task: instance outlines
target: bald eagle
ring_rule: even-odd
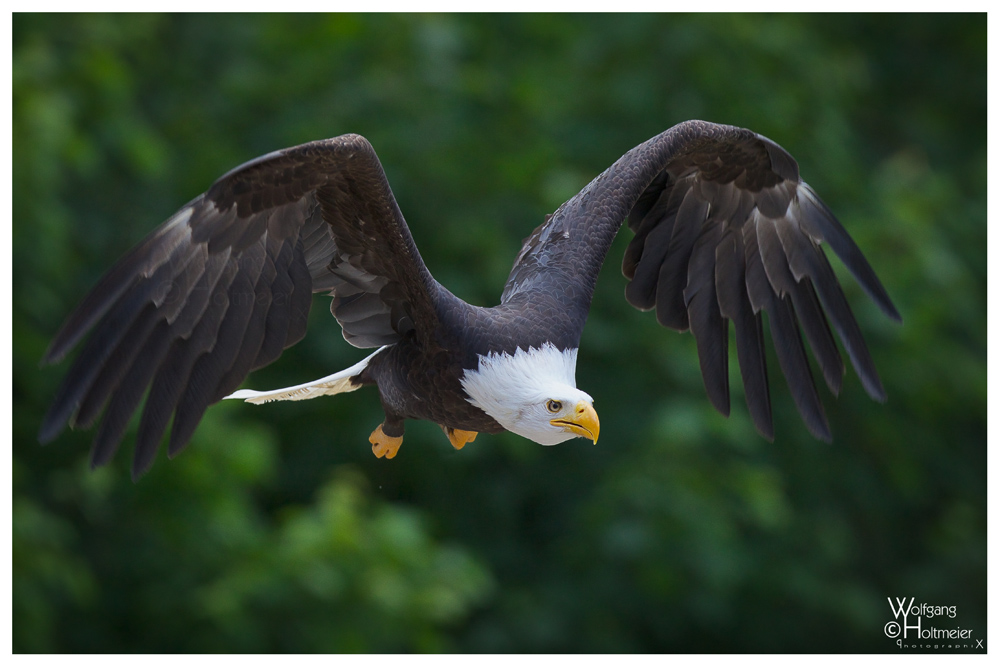
[[[478,307],[460,300],[432,277],[420,256],[371,144],[352,133],[283,150],[254,159],[227,173],[127,253],[96,285],[57,332],[43,362],[57,363],[91,331],[39,429],[41,442],[52,441],[66,425],[91,427],[103,412],[90,455],[93,466],[109,462],[143,396],[148,393],[138,429],[132,472],[137,477],[151,465],[170,420],[169,456],[183,450],[208,406],[228,397],[253,403],[307,399],[376,385],[385,417],[369,438],[376,457],[394,458],[402,442],[405,420],[429,420],[440,425],[456,450],[482,433],[509,431],[547,446],[578,436],[597,442],[600,428],[592,397],[575,386],[577,352],[599,272],[616,232],[626,219],[634,235],[624,255],[625,297],[636,309],[655,310],[660,325],[694,334],[708,398],[721,413],[729,415],[728,334],[731,321],[749,413],[759,433],[773,439],[762,322],[766,312],[778,360],[805,425],[814,436],[829,441],[831,435],[805,353],[803,332],[829,388],[838,394],[845,369],[830,328],[836,331],[868,395],[882,402],[886,396],[854,316],[820,244],[827,243],[884,313],[898,322],[900,315],[860,249],[800,175],[796,161],[773,141],[746,129],[688,120],[632,149],[547,218],[523,243],[497,307]],[[331,311],[350,345],[377,350],[350,368],[312,382],[273,391],[236,390],[251,371],[271,363],[304,336],[313,293],[332,295]]]

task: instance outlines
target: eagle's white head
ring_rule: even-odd
[[[577,349],[560,350],[550,343],[545,343],[541,348],[517,349],[513,356],[507,353],[480,355],[478,369],[466,370],[461,381],[470,403],[484,411],[508,430],[543,445],[555,445],[574,437],[585,437],[596,443],[599,433],[599,421],[590,395],[576,388],[575,375]]]

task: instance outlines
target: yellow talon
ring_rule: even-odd
[[[403,436],[395,437],[387,436],[382,429],[381,423],[372,433],[369,439],[373,446],[372,451],[377,458],[382,458],[391,459],[395,457],[403,440]]]
[[[478,434],[477,432],[450,428],[451,427],[442,427],[453,447],[457,450],[461,450],[466,444],[475,440]]]

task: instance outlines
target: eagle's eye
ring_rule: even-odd
[[[554,413],[559,412],[562,408],[562,403],[558,401],[553,400],[549,400],[546,406],[549,412]]]

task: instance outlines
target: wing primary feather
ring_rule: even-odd
[[[190,339],[177,339],[171,346],[150,387],[137,432],[133,460],[131,469],[133,480],[137,480],[152,464],[164,432],[168,423],[182,383],[186,381],[188,370],[183,359],[186,348],[190,347]]]
[[[774,306],[768,311],[771,333],[779,363],[786,378],[794,401],[807,427],[814,436],[827,442],[832,441],[832,435],[821,403],[818,396],[811,370],[805,355],[805,351],[792,307],[788,300],[775,297]]]
[[[211,350],[215,344],[221,323],[230,306],[228,290],[237,272],[236,263],[227,263],[223,272],[211,288],[210,306],[205,310],[188,338],[175,339],[151,386],[138,430],[131,474],[135,480],[147,471],[153,462],[170,418],[189,379],[192,367],[201,354]]]
[[[72,422],[73,427],[90,428],[97,418],[112,392],[116,389],[142,349],[154,326],[160,318],[154,305],[148,303],[145,310],[136,320],[108,359],[103,365],[97,378],[87,390],[86,394]]]
[[[745,256],[742,231],[736,227],[725,231],[716,249],[716,281],[720,314],[733,322],[737,353],[748,411],[758,432],[769,440],[773,440],[774,436],[761,316],[754,313],[747,295],[747,284],[745,272]]]
[[[806,183],[800,183],[798,189],[797,210],[794,216],[804,230],[815,238],[827,242],[865,291],[886,315],[898,322],[902,321],[901,316],[893,304],[886,290],[863,254],[849,235],[826,205]]]
[[[791,226],[783,227],[779,226],[778,231],[788,259],[789,267],[796,279],[809,279],[822,306],[829,318],[829,322],[837,333],[867,393],[876,401],[885,402],[886,395],[863,337],[834,272],[821,248],[811,240],[807,242],[791,232]]]
[[[154,279],[141,279],[121,298],[114,305],[88,340],[80,354],[76,358],[58,391],[41,425],[38,439],[43,443],[50,442],[60,433],[78,407],[102,368],[128,329],[135,316],[149,301],[157,286],[158,280]]]
[[[804,278],[801,282],[795,283],[791,294],[793,307],[830,391],[835,395],[839,395],[846,370],[830,329],[828,321],[821,308],[812,284],[808,278]]]
[[[828,315],[833,328],[837,333],[867,393],[875,400],[883,403],[887,398],[869,351],[844,294],[826,257],[818,247],[813,252],[800,254],[796,259],[805,265],[804,272],[812,278],[814,287],[821,303]]]
[[[170,329],[166,322],[161,320],[157,324],[144,349],[139,362],[132,365],[109,402],[93,442],[91,454],[91,466],[97,467],[105,464],[112,458],[124,434],[125,429],[153,376],[160,366],[172,339]]]
[[[201,245],[198,250],[191,253],[190,258],[173,280],[169,281],[170,287],[163,298],[155,298],[148,303],[124,336],[117,344],[106,346],[113,351],[102,364],[99,375],[88,388],[79,409],[72,422],[74,427],[89,428],[95,421],[110,395],[117,387],[128,368],[139,354],[158,319],[163,319],[172,324],[182,309],[192,289],[205,271],[205,249]],[[162,292],[158,287],[155,292]]]
[[[699,356],[699,360],[707,395],[715,408],[726,417],[730,412],[729,375],[728,368],[728,323],[720,313],[715,284],[715,270],[716,248],[722,232],[722,225],[710,218],[703,232],[695,244],[688,267],[688,278],[684,296],[691,332],[695,338]]]
[[[792,235],[789,230],[783,234],[778,230],[791,225],[785,218],[774,220],[756,216],[759,243],[765,271],[774,290],[780,298],[789,295],[796,314],[822,371],[827,385],[835,395],[839,393],[845,369],[829,328],[826,318],[821,309],[807,277],[803,276],[801,283],[793,275],[781,239]],[[806,243],[810,242],[799,234],[799,240]]]
[[[757,431],[770,441],[774,441],[774,434],[763,328],[763,317],[759,314],[753,314],[748,302],[744,302],[741,311],[743,318],[739,326],[733,325],[739,338],[737,348],[745,390],[745,399]],[[741,351],[740,340],[743,342]]]
[[[768,315],[771,333],[779,363],[786,378],[794,401],[807,427],[814,436],[825,441],[830,441],[832,436],[815,386],[791,305],[787,300],[776,295],[765,272],[766,258],[762,259],[758,243],[757,225],[753,216],[744,227],[744,237],[748,291],[756,309],[760,306]]]
[[[150,276],[168,259],[179,244],[190,237],[188,224],[192,211],[193,202],[181,210],[128,252],[96,285],[67,319],[55,336],[43,359],[44,364],[56,363],[111,309],[134,283],[137,276]]]
[[[177,318],[172,324],[162,320],[149,340],[137,362],[133,364],[112,398],[94,440],[92,459],[93,465],[101,465],[113,456],[130,418],[153,376],[160,369],[162,360],[170,348],[172,341],[188,337],[209,304],[210,296],[226,264],[227,252],[209,256],[206,267]]]

